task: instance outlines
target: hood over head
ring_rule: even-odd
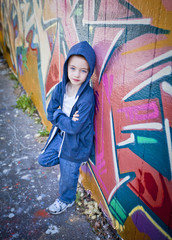
[[[78,91],[77,95],[79,95],[89,83],[89,81],[94,71],[95,64],[96,60],[96,56],[94,51],[92,47],[89,45],[87,41],[84,41],[80,42],[75,45],[69,50],[66,60],[64,64],[63,71],[63,77],[62,81],[63,87],[63,91],[65,94],[66,85],[68,81],[67,66],[69,58],[73,55],[80,55],[84,57],[87,61],[89,65],[89,72],[87,77],[85,81],[81,86]]]

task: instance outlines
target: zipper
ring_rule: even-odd
[[[63,144],[65,136],[65,132],[63,130],[63,137],[62,142],[60,146],[58,157],[59,158],[60,157]]]
[[[65,136],[65,131],[63,131],[63,137],[62,142],[60,146],[58,157],[59,158],[61,154],[63,144]],[[78,95],[75,99],[73,106],[71,110],[72,113],[72,110],[79,97]],[[62,106],[63,108],[63,103]],[[71,113],[70,114],[71,116]]]

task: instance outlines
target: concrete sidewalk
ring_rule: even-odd
[[[37,162],[37,158],[43,145],[36,140],[33,136],[41,129],[41,125],[35,123],[33,119],[19,109],[13,107],[16,103],[16,97],[13,92],[14,81],[10,80],[9,75],[9,69],[1,55],[0,62],[0,169],[1,167],[0,176],[0,208],[0,239],[44,240],[52,239],[61,240],[90,239],[92,240],[99,239],[92,231],[91,227],[83,215],[76,211],[75,210],[76,206],[75,205],[60,215],[50,215],[44,210],[57,198],[58,190],[58,180],[59,169],[58,167],[48,168],[41,167]]]

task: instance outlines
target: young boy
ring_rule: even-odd
[[[94,50],[85,40],[73,46],[70,50],[64,64],[62,80],[54,89],[47,111],[48,115],[48,119],[53,125],[47,142],[38,159],[39,164],[45,167],[49,167],[60,164],[60,170],[61,174],[59,184],[59,198],[51,205],[46,209],[52,214],[58,214],[62,212],[67,208],[73,205],[76,198],[76,193],[80,164],[88,160],[92,149],[93,143],[94,128],[93,124],[94,112],[94,105],[95,103],[93,90],[90,86],[89,81],[94,71],[95,63],[96,59]]]

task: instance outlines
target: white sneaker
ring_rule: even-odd
[[[73,202],[69,204],[63,202],[58,199],[54,202],[54,203],[47,208],[47,211],[49,211],[49,213],[54,214],[59,214],[66,210],[67,208],[72,206],[74,203],[75,202]]]

